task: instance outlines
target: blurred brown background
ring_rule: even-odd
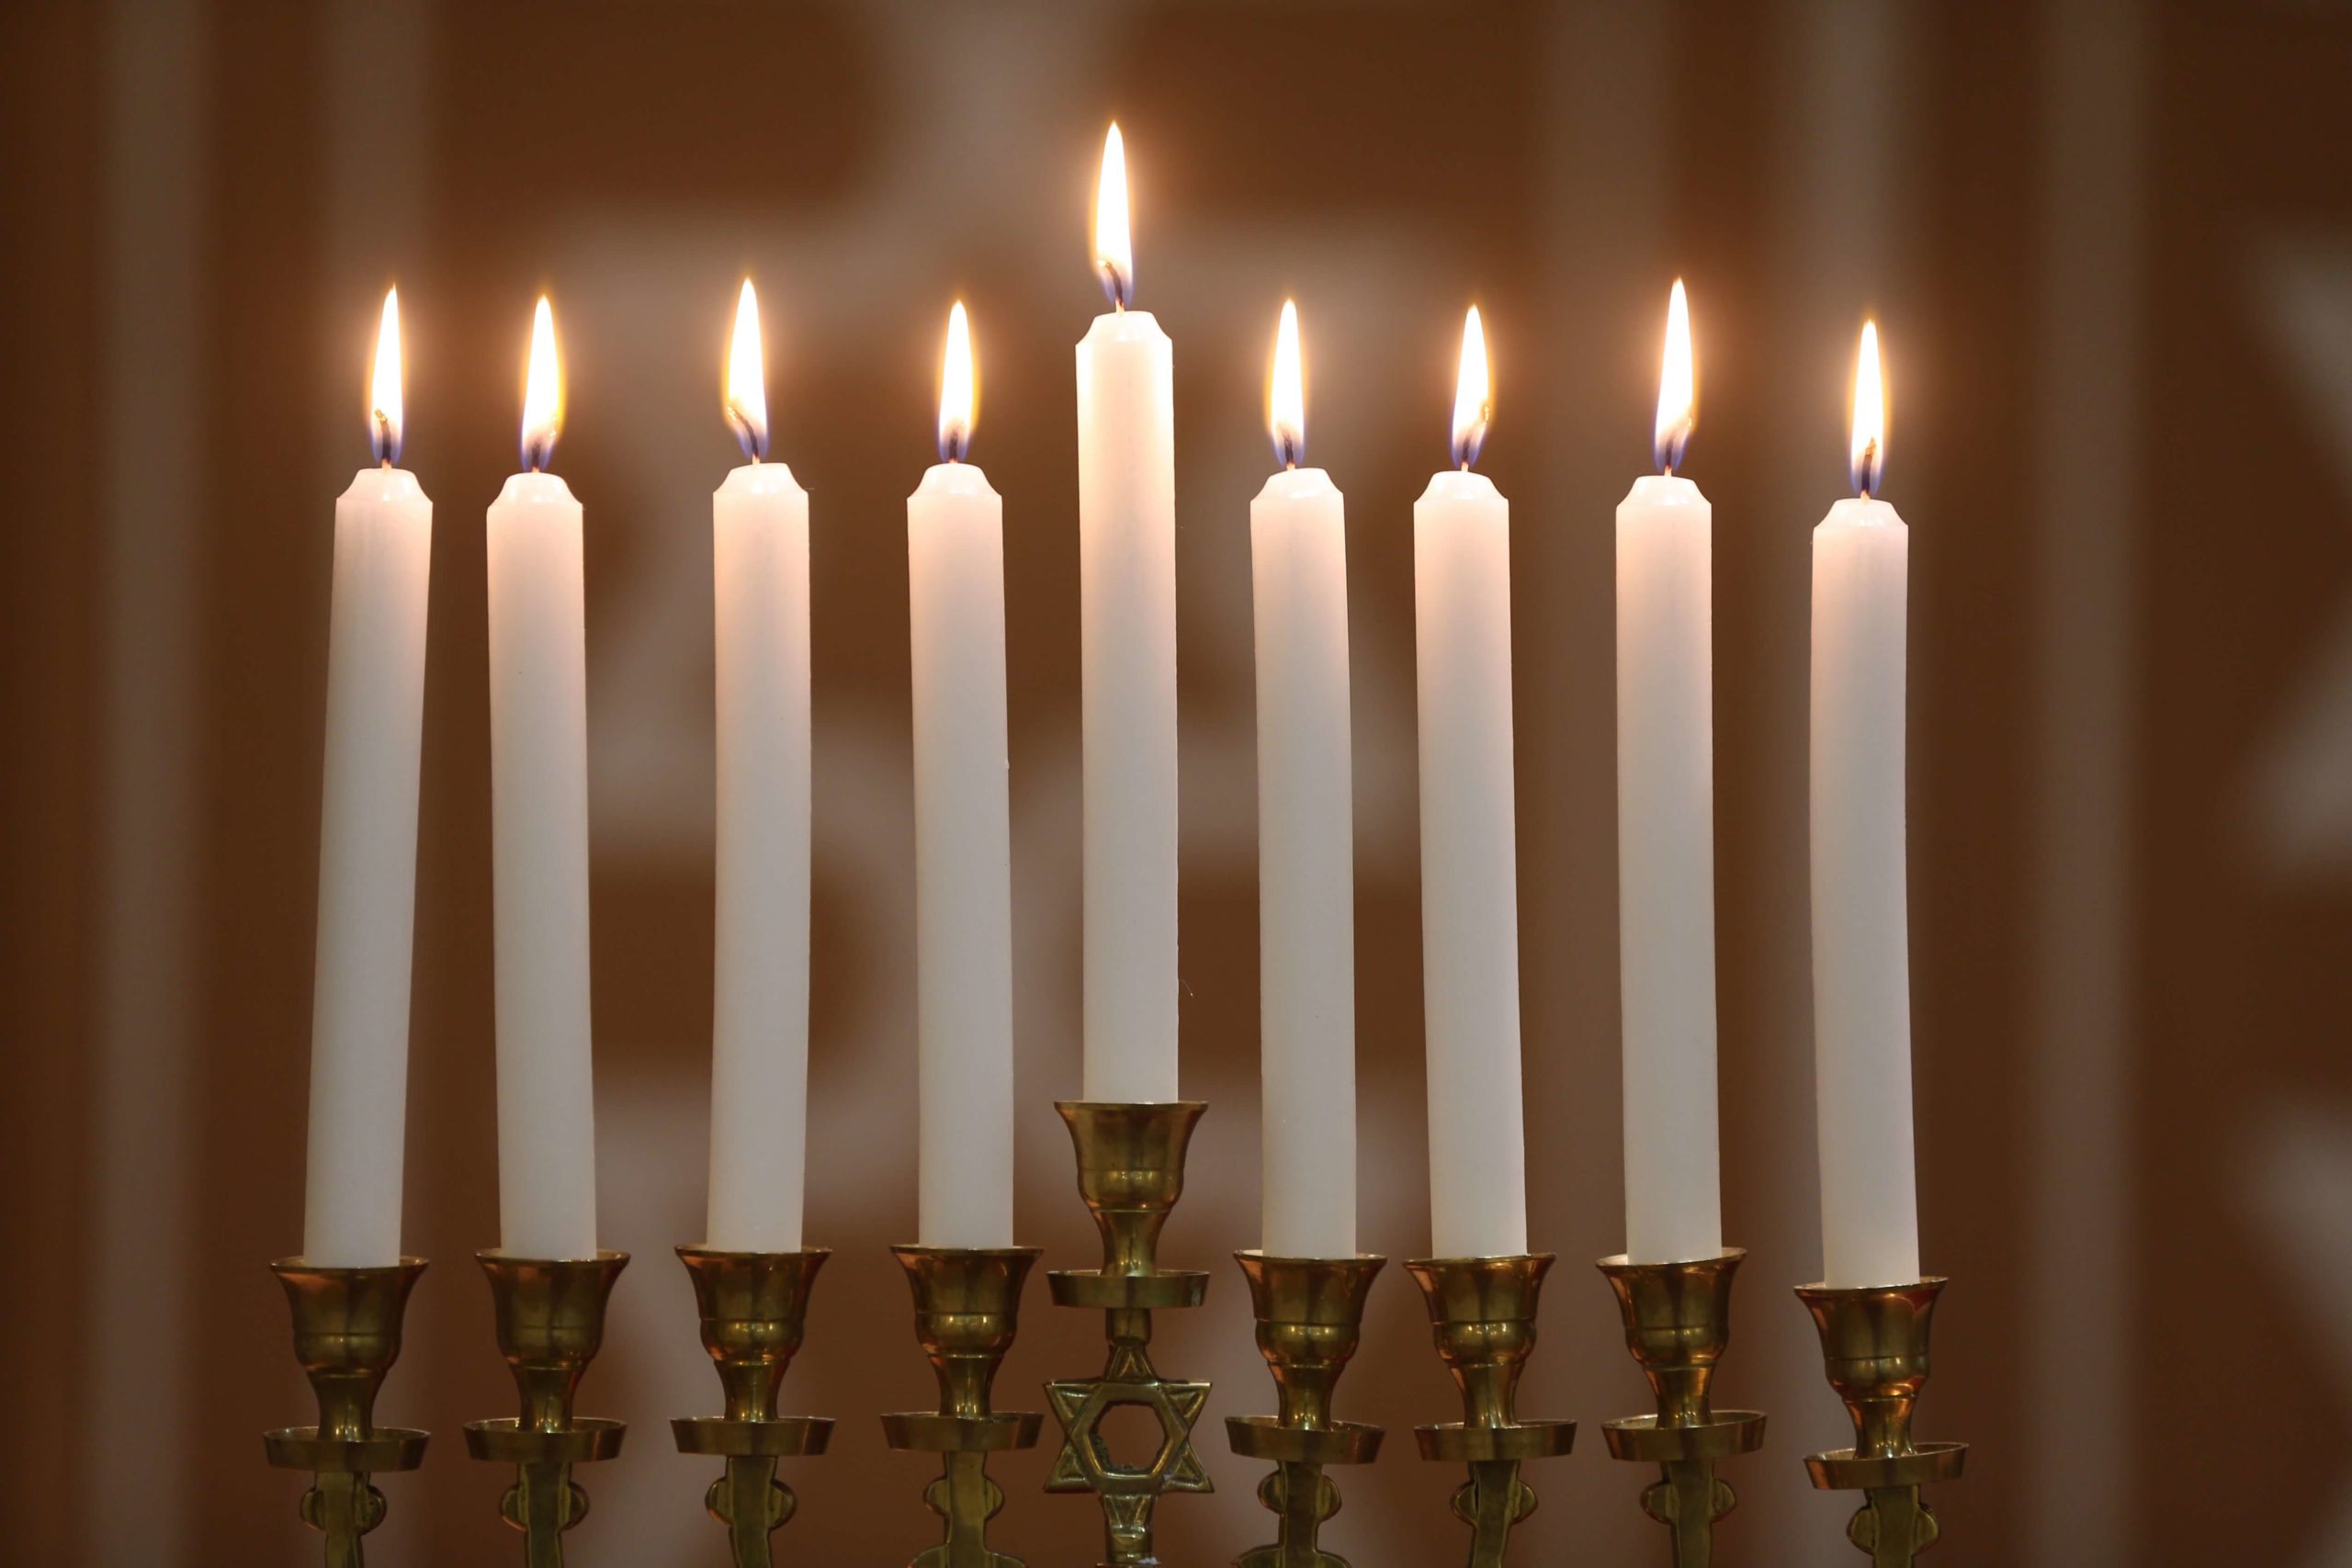
[[[885,1244],[911,1231],[913,1024],[902,497],[930,458],[935,352],[953,293],[970,303],[987,392],[975,451],[1007,499],[1022,1102],[1020,1227],[1055,1264],[1091,1242],[1051,1100],[1077,1089],[1078,704],[1071,347],[1101,298],[1087,261],[1091,181],[1104,120],[1127,131],[1142,297],[1178,343],[1187,1091],[1214,1102],[1169,1244],[1218,1275],[1209,1306],[1163,1324],[1164,1366],[1215,1379],[1203,1447],[1219,1492],[1162,1509],[1164,1555],[1207,1564],[1266,1537],[1255,1468],[1223,1446],[1225,1415],[1270,1407],[1244,1295],[1224,1254],[1257,1239],[1254,845],[1246,502],[1271,463],[1260,423],[1276,305],[1300,299],[1312,382],[1311,439],[1348,491],[1357,739],[1363,1245],[1425,1247],[1408,503],[1442,457],[1461,309],[1484,307],[1499,378],[1486,467],[1514,502],[1530,1179],[1536,1246],[1558,1250],[1526,1407],[1588,1423],[1579,1453],[1533,1477],[1523,1560],[1662,1561],[1595,1423],[1644,1406],[1611,1303],[1584,1263],[1620,1244],[1610,510],[1645,460],[1666,285],[1690,279],[1702,362],[1702,419],[1688,466],[1716,503],[1721,1021],[1727,1235],[1752,1251],[1722,1396],[1772,1415],[1725,1531],[1727,1561],[1850,1562],[1847,1501],[1810,1492],[1802,1452],[1839,1440],[1810,1324],[1786,1292],[1816,1269],[1805,890],[1807,528],[1842,490],[1846,378],[1861,314],[1877,311],[1891,355],[1889,491],[1913,524],[1913,891],[1923,1230],[1929,1266],[1953,1278],[1925,1433],[1976,1444],[1969,1478],[1938,1495],[1948,1564],[2352,1563],[2352,10],[2315,4],[1778,0],[1740,6],[16,3],[0,14],[0,1553],[15,1562],[166,1565],[314,1562],[298,1482],[264,1469],[255,1434],[305,1417],[266,1260],[299,1246],[331,500],[366,455],[361,389],[375,310],[397,279],[410,343],[408,462],[437,502],[416,957],[407,1241],[433,1259],[385,1418],[435,1428],[424,1472],[387,1482],[389,1564],[508,1561],[503,1482],[462,1455],[458,1427],[510,1399],[469,1258],[495,1236],[481,509],[514,464],[519,367],[533,294],[550,289],[568,360],[571,418],[558,459],[587,508],[603,1235],[638,1260],[587,1404],[638,1426],[629,1454],[589,1475],[583,1566],[719,1561],[707,1465],[669,1453],[663,1418],[710,1410],[716,1390],[670,1247],[699,1235],[712,887],[707,494],[734,458],[717,370],[737,278],[758,279],[768,322],[776,447],[815,495],[818,856],[811,1239],[837,1247],[789,1405],[843,1417],[834,1454],[795,1470],[794,1562],[904,1562],[930,1536],[926,1462],[885,1451],[872,1413],[922,1401],[928,1378]],[[1345,1412],[1393,1429],[1376,1467],[1342,1479],[1333,1541],[1366,1568],[1462,1553],[1453,1473],[1414,1459],[1405,1429],[1454,1403],[1401,1274],[1378,1291]],[[1049,1451],[1000,1464],[1002,1543],[1040,1567],[1095,1561],[1091,1502],[1037,1493]],[[1005,1392],[1099,1362],[1098,1323],[1037,1291]]]

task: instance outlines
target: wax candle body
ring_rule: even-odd
[[[1811,844],[1817,1111],[1826,1283],[1835,1286],[1898,1285],[1919,1278],[1912,1118],[1905,815],[1907,529],[1892,506],[1873,499],[1840,501],[1815,532],[1811,684]]]
[[[715,991],[707,1246],[736,1251],[793,1251],[802,1245],[807,1123],[811,775],[808,495],[783,463],[757,463],[734,468],[714,496],[717,813]]]
[[[1636,1263],[1713,1258],[1722,1252],[1718,1154],[1712,772],[1711,506],[1690,479],[1652,474],[1638,479],[1616,514],[1618,798],[1626,1253]]]
[[[1170,343],[1148,313],[1128,310],[1101,315],[1077,348],[1083,753],[1084,1097],[1095,1102],[1172,1101],[1178,1095],[1177,752],[1172,358]]]
[[[588,844],[582,508],[560,477],[535,472],[512,476],[488,513],[486,538],[492,775],[494,964],[502,1247],[522,1258],[578,1258],[596,1252],[589,983]]]
[[[1013,1245],[1013,1076],[1008,755],[1001,499],[979,468],[965,463],[942,463],[930,468],[908,503],[916,824],[919,1045],[919,1241],[925,1247],[1003,1247]]]
[[[306,1260],[327,1267],[386,1267],[399,1262],[412,967],[421,734],[432,505],[409,471],[382,466],[360,470],[335,507],[304,1246]]]
[[[1436,474],[1415,507],[1416,626],[1425,998],[1433,1254],[1447,1257],[1517,1255],[1527,1249],[1516,898],[1508,502],[1484,475],[1458,469]]]
[[[1352,941],[1352,839],[1350,676],[1343,499],[1323,469],[1275,473],[1251,504],[1258,756],[1262,1096],[1262,1250],[1283,1257],[1346,1258],[1356,1253],[1356,1118]]]

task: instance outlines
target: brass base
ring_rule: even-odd
[[[1243,1552],[1236,1568],[1348,1568],[1345,1559],[1319,1549],[1319,1529],[1341,1506],[1337,1489],[1322,1473],[1327,1465],[1368,1463],[1376,1456],[1384,1433],[1377,1426],[1334,1421],[1329,1413],[1334,1384],[1359,1345],[1363,1312],[1371,1284],[1386,1259],[1370,1255],[1328,1259],[1273,1258],[1254,1250],[1236,1253],[1251,1293],[1258,1347],[1269,1365],[1278,1393],[1277,1416],[1227,1417],[1228,1445],[1236,1454],[1272,1462],[1277,1467],[1259,1486],[1259,1498],[1279,1519],[1276,1542]]]
[[[404,1258],[396,1265],[375,1268],[313,1268],[298,1257],[271,1264],[291,1307],[296,1355],[313,1389],[320,1408],[317,1426],[268,1431],[264,1438],[266,1461],[275,1467],[310,1472],[314,1482],[300,1501],[300,1517],[325,1537],[326,1568],[362,1568],[362,1538],[384,1517],[385,1499],[369,1480],[374,1473],[410,1471],[421,1465],[428,1436],[422,1430],[376,1427],[372,1416],[374,1400],[401,1349],[402,1318],[408,1295],[427,1264],[421,1258]]]
[[[1815,1284],[1796,1289],[1819,1330],[1828,1380],[1849,1410],[1858,1435],[1855,1448],[1807,1456],[1806,1468],[1816,1489],[1863,1491],[1864,1504],[1849,1523],[1848,1537],[1879,1568],[1905,1568],[1939,1539],[1939,1526],[1919,1492],[1924,1483],[1959,1478],[1965,1465],[1965,1443],[1914,1443],[1909,1433],[1917,1395],[1929,1372],[1929,1329],[1933,1310],[1946,1279],[1933,1277],[1896,1286],[1837,1288]]]
[[[1709,1259],[1635,1264],[1621,1255],[1597,1264],[1619,1299],[1628,1348],[1652,1387],[1657,1414],[1609,1422],[1603,1428],[1611,1455],[1622,1461],[1658,1464],[1662,1477],[1642,1495],[1643,1511],[1672,1531],[1672,1560],[1678,1568],[1705,1568],[1711,1563],[1713,1525],[1736,1507],[1736,1493],[1714,1474],[1715,1461],[1761,1448],[1767,1423],[1763,1413],[1742,1410],[1716,1411],[1711,1406],[1711,1379],[1728,1341],[1731,1289],[1745,1251],[1734,1248]]]
[[[518,1480],[502,1497],[501,1517],[524,1534],[526,1568],[560,1568],[560,1535],[586,1516],[589,1499],[570,1478],[572,1465],[612,1458],[619,1452],[626,1428],[621,1421],[574,1416],[573,1403],[578,1382],[600,1348],[608,1297],[629,1255],[607,1250],[585,1259],[528,1259],[489,1249],[476,1255],[492,1292],[497,1342],[521,1397],[519,1418],[475,1421],[466,1426],[468,1450],[474,1459],[516,1465]]]
[[[940,1387],[940,1410],[883,1415],[886,1440],[892,1449],[944,1455],[944,1474],[924,1492],[925,1503],[944,1521],[944,1539],[913,1557],[910,1568],[1021,1568],[1020,1559],[990,1550],[986,1540],[987,1521],[1003,1507],[1004,1493],[984,1472],[988,1453],[1034,1447],[1043,1419],[1039,1413],[995,1413],[990,1403],[993,1378],[1017,1334],[1020,1293],[1040,1250],[1033,1247],[978,1249],[900,1247],[891,1249],[908,1276],[914,1302],[917,1337],[933,1367]]]
[[[691,1275],[697,1303],[702,1343],[717,1365],[724,1397],[724,1416],[673,1418],[672,1431],[680,1452],[723,1458],[723,1473],[706,1492],[705,1507],[727,1529],[733,1568],[769,1568],[771,1534],[790,1518],[797,1504],[792,1491],[775,1477],[778,1459],[824,1453],[833,1423],[829,1418],[778,1416],[775,1406],[781,1383],[802,1338],[812,1281],[831,1253],[823,1248],[778,1253],[738,1252],[680,1246],[676,1253]]]
[[[1103,1311],[1109,1358],[1099,1378],[1048,1382],[1047,1400],[1064,1431],[1063,1444],[1046,1484],[1047,1492],[1093,1492],[1106,1522],[1104,1568],[1143,1568],[1157,1562],[1151,1518],[1162,1494],[1214,1490],[1191,1440],[1193,1428],[1206,1403],[1210,1383],[1168,1380],[1157,1373],[1148,1355],[1154,1309],[1195,1307],[1205,1297],[1205,1271],[1160,1269],[1156,1258],[1159,1232],[1182,1191],[1185,1157],[1192,1133],[1206,1107],[1203,1102],[1125,1103],[1062,1101],[1056,1104],[1074,1140],[1080,1193],[1097,1224],[1104,1255],[1099,1270],[1053,1270],[1048,1281],[1057,1304]],[[1148,1463],[1115,1463],[1099,1428],[1104,1414],[1122,1405],[1148,1409],[1159,1424],[1161,1440]]]
[[[1466,1463],[1470,1479],[1453,1495],[1453,1512],[1472,1529],[1470,1568],[1501,1568],[1510,1528],[1536,1508],[1535,1494],[1519,1478],[1522,1461],[1570,1452],[1576,1424],[1553,1418],[1521,1422],[1514,1410],[1517,1384],[1535,1342],[1539,1292],[1555,1254],[1412,1259],[1405,1265],[1423,1292],[1437,1349],[1462,1393],[1464,1421],[1416,1427],[1417,1443],[1423,1459]]]

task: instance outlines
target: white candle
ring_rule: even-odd
[[[713,498],[717,798],[714,1021],[707,1246],[724,1250],[785,1252],[802,1246],[807,1117],[810,868],[810,702],[808,496],[785,464],[765,462],[769,436],[757,302],[749,280],[742,287],[729,355],[726,411],[750,461],[730,472]]]
[[[1077,345],[1083,767],[1083,1095],[1090,1102],[1172,1101],[1178,1095],[1178,843],[1172,355],[1170,343],[1149,314],[1128,310],[1134,277],[1122,141],[1114,124],[1103,154],[1096,230],[1096,261],[1114,306]]]
[[[977,409],[967,315],[960,301],[952,308],[942,379],[939,455],[908,502],[917,885],[919,1167],[918,1240],[924,1247],[1001,1248],[1013,1245],[1013,1071],[1007,718],[1001,500],[980,469],[965,461]]]
[[[582,511],[561,479],[545,471],[560,422],[560,395],[551,316],[543,298],[535,314],[523,424],[524,471],[510,478],[488,513],[486,538],[492,774],[494,965],[502,1248],[515,1257],[582,1258],[596,1252],[590,1017]]]
[[[1257,694],[1262,1094],[1262,1250],[1279,1257],[1347,1258],[1356,1253],[1356,1164],[1350,678],[1343,497],[1323,469],[1297,468],[1304,450],[1303,382],[1295,308],[1286,300],[1279,321],[1269,420],[1282,469],[1270,478],[1250,506]]]
[[[1440,1257],[1518,1256],[1527,1247],[1516,906],[1509,506],[1489,479],[1471,471],[1489,418],[1490,387],[1478,312],[1467,314],[1454,417],[1454,468],[1435,474],[1415,506],[1415,576],[1424,976],[1433,1254]]]
[[[1865,324],[1857,382],[1852,474],[1860,499],[1839,501],[1815,532],[1811,692],[1811,839],[1817,1111],[1826,1283],[1834,1286],[1900,1285],[1920,1278],[1912,1121],[1905,795],[1907,528],[1892,506],[1875,499],[1884,458],[1883,400],[1874,325]]]
[[[403,412],[396,290],[384,301],[371,387],[370,432],[377,465],[359,471],[335,508],[304,1246],[307,1261],[326,1267],[387,1267],[400,1259],[421,733],[432,508],[413,473],[397,468]]]
[[[1675,475],[1694,419],[1695,400],[1686,298],[1679,279],[1672,288],[1654,452],[1660,473],[1639,479],[1616,513],[1618,809],[1626,1254],[1635,1263],[1709,1258],[1722,1253],[1718,1155],[1712,773],[1711,506],[1693,482]]]

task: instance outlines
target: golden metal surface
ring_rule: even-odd
[[[990,1401],[993,1378],[1017,1334],[1020,1294],[1039,1251],[1033,1247],[978,1249],[900,1247],[891,1249],[908,1276],[914,1303],[916,1334],[938,1377],[940,1410],[883,1416],[886,1440],[892,1449],[944,1455],[944,1474],[924,1492],[925,1503],[944,1521],[944,1540],[916,1555],[910,1568],[1021,1568],[1020,1559],[989,1549],[986,1524],[1003,1506],[1004,1493],[984,1472],[988,1453],[1034,1446],[1043,1417],[1037,1413],[996,1413]]]
[[[1939,1525],[1919,1493],[1923,1483],[1959,1478],[1965,1464],[1965,1443],[1915,1443],[1910,1427],[1918,1393],[1929,1372],[1929,1333],[1932,1313],[1946,1280],[1932,1277],[1903,1285],[1857,1288],[1799,1287],[1796,1292],[1815,1319],[1822,1341],[1826,1376],[1852,1417],[1858,1439],[1855,1448],[1807,1456],[1807,1471],[1816,1489],[1862,1490],[1865,1502],[1849,1524],[1848,1538],[1880,1568],[1905,1568],[1939,1539]]]
[[[1337,1489],[1323,1473],[1326,1465],[1368,1463],[1377,1455],[1383,1433],[1378,1426],[1336,1421],[1329,1413],[1335,1382],[1359,1346],[1363,1313],[1371,1284],[1386,1259],[1374,1256],[1324,1259],[1277,1258],[1245,1250],[1235,1255],[1251,1291],[1257,1346],[1267,1361],[1279,1395],[1277,1416],[1227,1417],[1228,1446],[1238,1455],[1271,1461],[1277,1467],[1260,1485],[1258,1497],[1278,1518],[1277,1540],[1238,1557],[1236,1568],[1347,1568],[1346,1560],[1319,1548],[1319,1529],[1341,1506]]]
[[[487,1249],[476,1255],[492,1293],[497,1343],[516,1384],[520,1402],[519,1418],[477,1421],[466,1426],[469,1452],[476,1459],[516,1465],[519,1478],[502,1498],[501,1516],[524,1535],[526,1568],[561,1568],[561,1535],[588,1513],[587,1495],[571,1480],[571,1465],[611,1458],[620,1450],[626,1424],[616,1420],[579,1417],[572,1413],[577,1383],[600,1348],[608,1297],[629,1256],[610,1250],[584,1259],[529,1259]]]
[[[1535,1341],[1540,1285],[1555,1258],[1553,1254],[1412,1259],[1405,1265],[1422,1291],[1438,1351],[1464,1400],[1464,1421],[1416,1427],[1417,1443],[1423,1458],[1465,1463],[1470,1479],[1453,1495],[1452,1509],[1472,1530],[1470,1568],[1498,1568],[1504,1562],[1510,1526],[1532,1513],[1537,1498],[1519,1476],[1523,1461],[1566,1454],[1573,1444],[1575,1423],[1552,1419],[1520,1421],[1515,1409],[1516,1387]]]
[[[326,1568],[362,1568],[362,1538],[384,1517],[385,1501],[370,1475],[416,1469],[421,1463],[428,1434],[415,1429],[377,1427],[373,1423],[373,1403],[401,1348],[402,1318],[407,1298],[427,1264],[417,1258],[382,1268],[313,1268],[299,1258],[272,1263],[291,1308],[295,1351],[318,1400],[318,1425],[266,1433],[265,1454],[272,1466],[311,1472],[314,1482],[300,1501],[300,1517],[323,1535]]]
[[[831,1254],[823,1248],[777,1253],[737,1252],[681,1246],[675,1250],[692,1278],[698,1308],[701,1341],[717,1366],[724,1395],[724,1416],[673,1418],[672,1427],[679,1451],[723,1458],[723,1472],[705,1494],[706,1508],[726,1529],[733,1568],[769,1568],[771,1534],[793,1516],[797,1499],[775,1476],[778,1458],[823,1453],[833,1424],[828,1418],[778,1416],[778,1390],[803,1337],[807,1304],[815,1277]]]
[[[1745,1251],[1731,1248],[1718,1258],[1638,1265],[1619,1255],[1597,1264],[1619,1300],[1628,1348],[1649,1382],[1657,1413],[1611,1422],[1603,1429],[1613,1458],[1659,1465],[1662,1479],[1644,1490],[1644,1512],[1671,1531],[1672,1561],[1679,1568],[1709,1568],[1714,1524],[1736,1507],[1736,1493],[1713,1473],[1716,1460],[1760,1448],[1767,1422],[1761,1412],[1712,1408],[1711,1380],[1728,1341],[1732,1283]]]
[[[1188,1142],[1205,1105],[1200,1102],[1126,1103],[1057,1101],[1074,1144],[1080,1193],[1098,1226],[1104,1256],[1098,1270],[1056,1270],[1048,1279],[1057,1303],[1103,1311],[1109,1358],[1099,1378],[1048,1382],[1047,1401],[1064,1430],[1063,1444],[1046,1484],[1047,1492],[1093,1492],[1105,1516],[1105,1568],[1143,1568],[1156,1562],[1152,1524],[1154,1506],[1163,1493],[1213,1490],[1191,1438],[1211,1384],[1162,1378],[1148,1355],[1153,1309],[1196,1306],[1205,1296],[1205,1271],[1160,1269],[1156,1262],[1159,1235],[1182,1190]],[[1148,1462],[1125,1465],[1114,1461],[1100,1429],[1103,1416],[1121,1405],[1145,1408],[1158,1420],[1161,1439]]]

